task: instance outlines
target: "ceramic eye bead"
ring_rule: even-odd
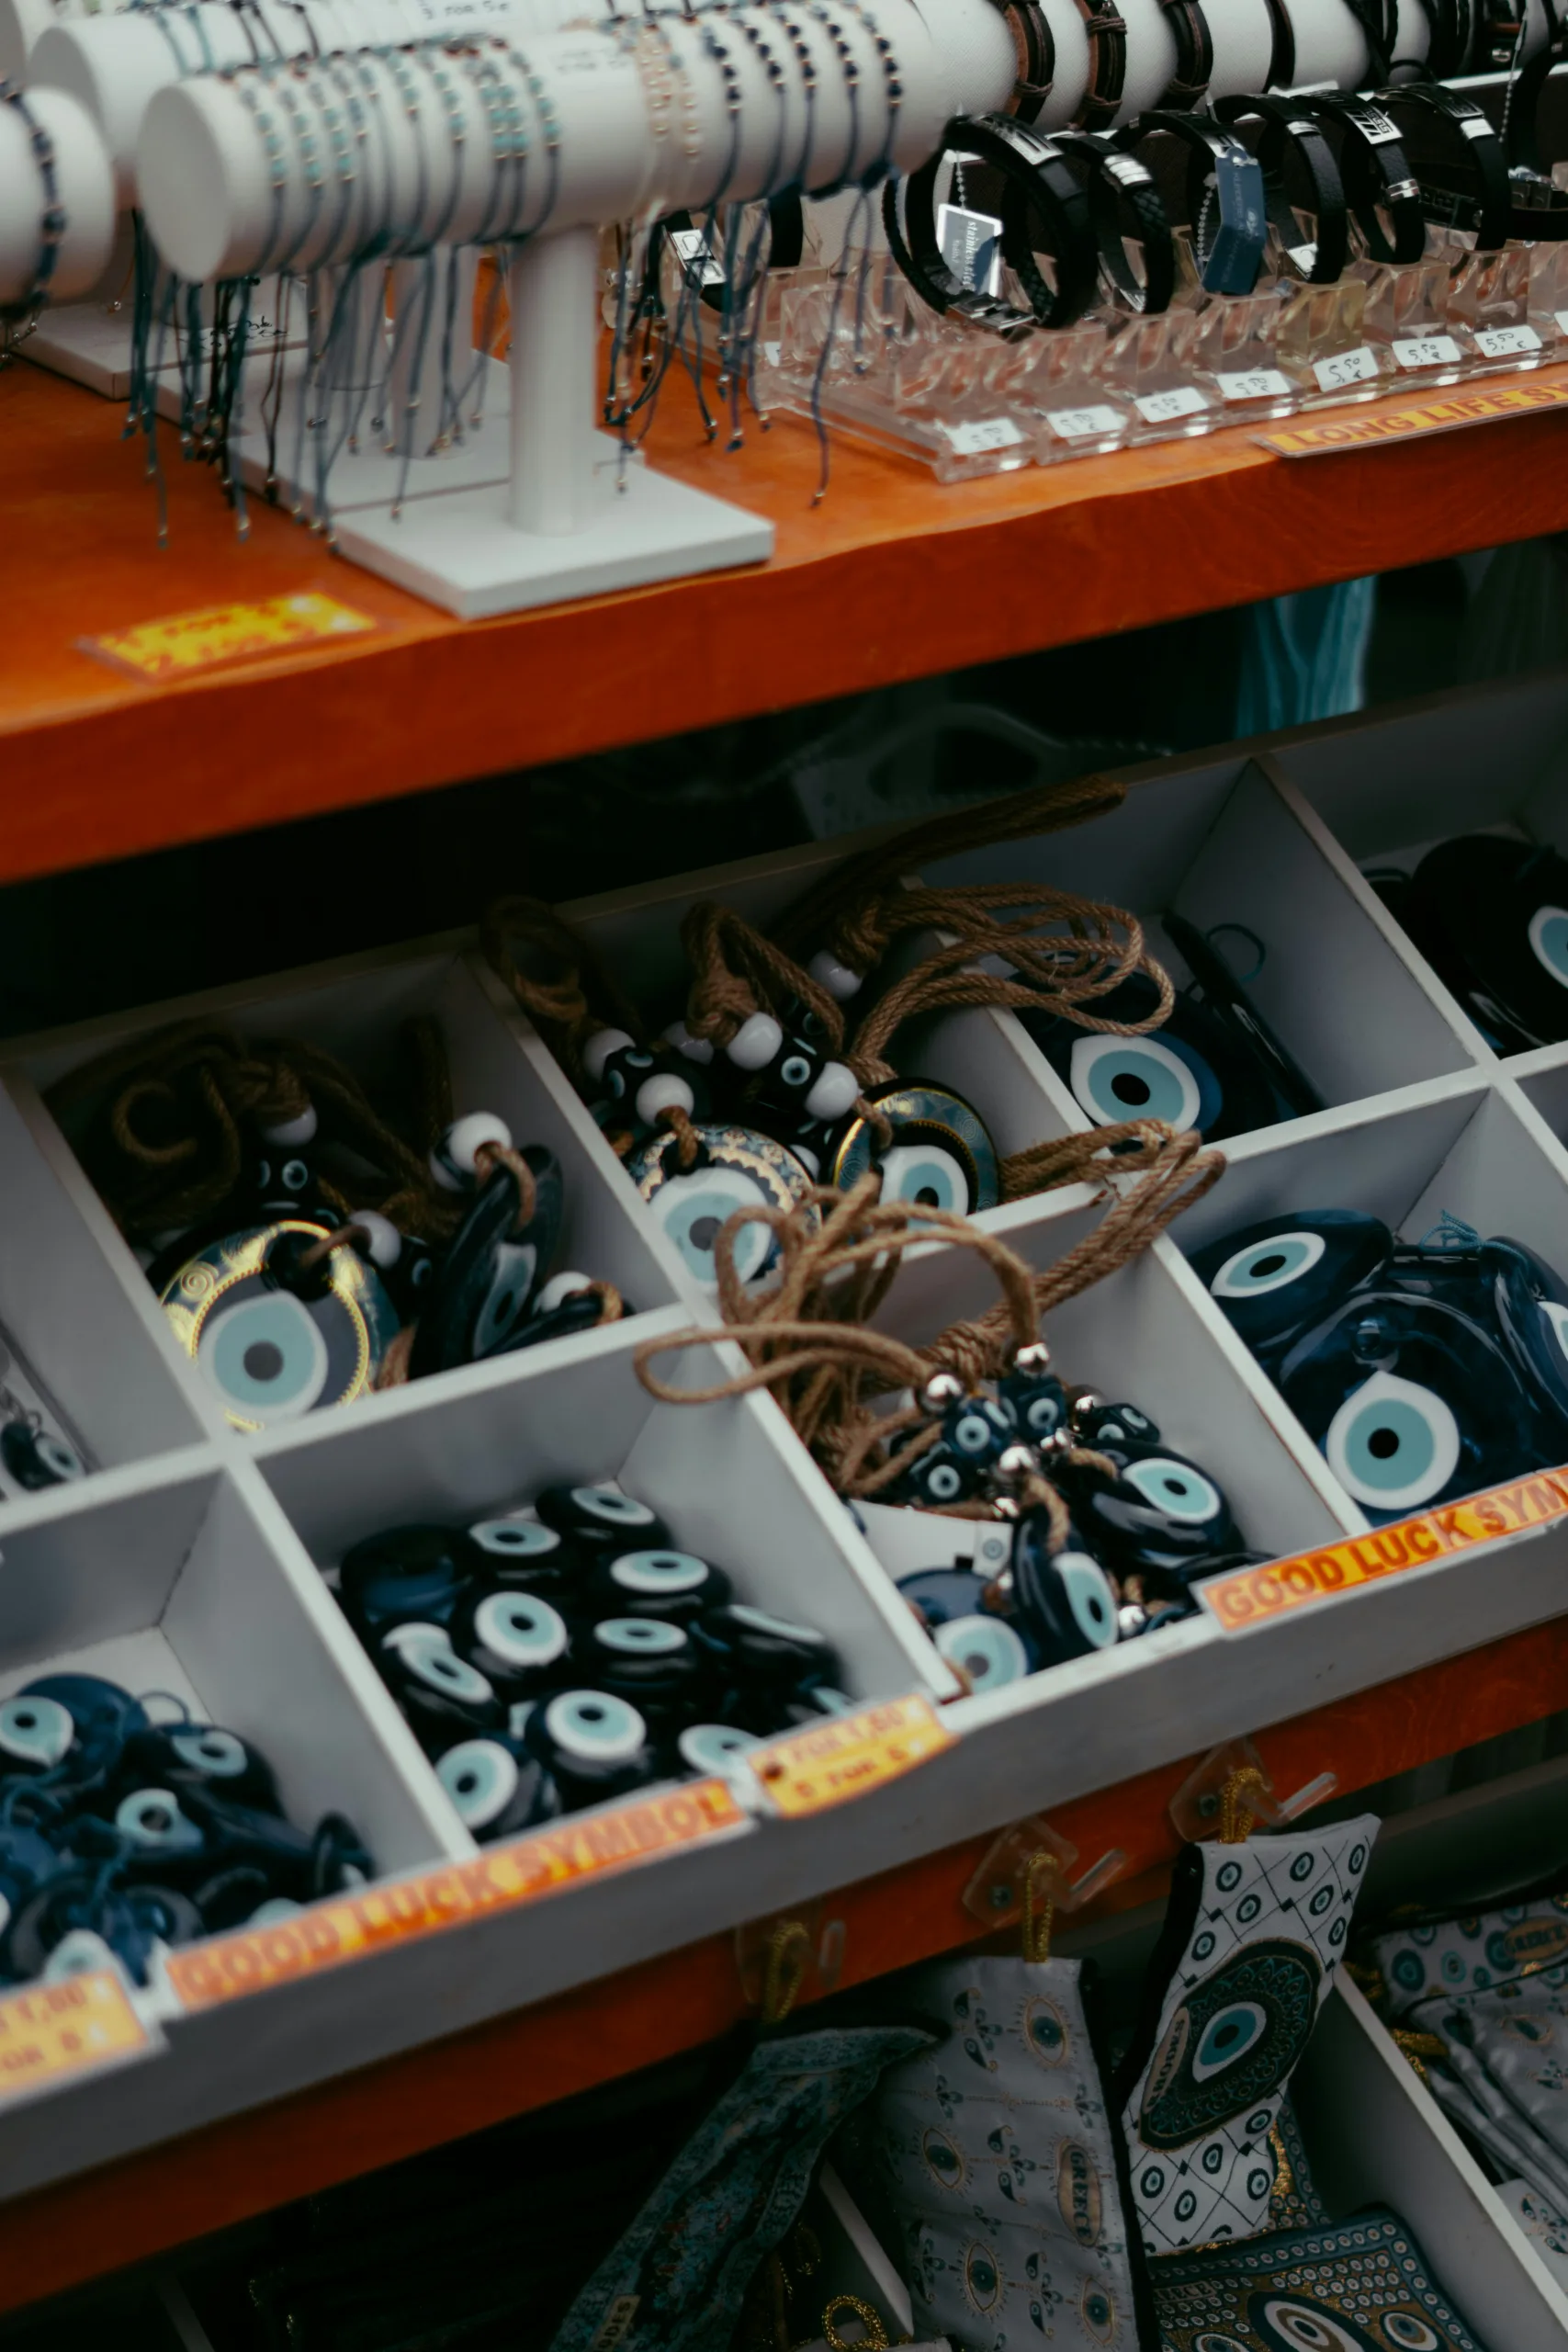
[[[735,1779],[743,1783],[750,1778],[745,1764],[746,1754],[761,1744],[756,1734],[734,1725],[705,1723],[687,1725],[676,1735],[674,1762],[679,1770],[693,1777]]]
[[[387,1629],[372,1654],[377,1667],[423,1744],[443,1749],[458,1738],[503,1727],[507,1712],[486,1676],[454,1651],[446,1628],[417,1620]]]
[[[1063,1384],[1050,1373],[1035,1374],[1015,1370],[1002,1375],[998,1384],[998,1396],[1013,1410],[1017,1436],[1027,1444],[1037,1446],[1052,1440],[1068,1422],[1068,1403]]]
[[[477,1669],[506,1704],[536,1697],[547,1688],[558,1687],[564,1679],[570,1637],[566,1622],[553,1605],[536,1593],[499,1589],[467,1595],[455,1611],[451,1627],[452,1645],[457,1656]]]
[[[534,1707],[527,1718],[523,1738],[529,1751],[545,1766],[569,1811],[630,1791],[657,1779],[660,1768],[643,1714],[634,1703],[616,1693],[585,1687],[563,1691]]]
[[[536,1592],[551,1599],[581,1586],[587,1562],[584,1555],[559,1531],[536,1521],[514,1517],[475,1522],[467,1532],[467,1539],[473,1551],[476,1578],[487,1589],[504,1589]]]
[[[943,1442],[953,1455],[978,1467],[991,1468],[1018,1440],[1020,1434],[1009,1404],[978,1393],[967,1394],[945,1407],[942,1414]]]
[[[634,1113],[647,1125],[658,1113],[642,1111],[639,1095],[656,1075],[656,1056],[639,1046],[624,1031],[607,1029],[597,1033],[588,1040],[581,1056],[584,1069],[593,1088],[595,1101]]]
[[[706,1679],[706,1660],[683,1627],[664,1620],[623,1615],[601,1620],[581,1631],[573,1651],[586,1677],[598,1688],[628,1699],[649,1718],[668,1715],[672,1710],[689,1713],[697,1702]]]
[[[624,1551],[635,1547],[668,1546],[671,1533],[661,1519],[647,1506],[615,1486],[559,1485],[544,1488],[534,1505],[541,1521],[578,1545],[585,1555]]]
[[[1081,1444],[1105,1453],[1125,1445],[1158,1445],[1161,1433],[1156,1424],[1137,1407],[1126,1402],[1092,1401],[1085,1407],[1075,1407],[1072,1417],[1074,1429]]]
[[[589,1589],[601,1614],[644,1617],[684,1624],[708,1610],[728,1604],[733,1590],[728,1575],[690,1553],[655,1547],[624,1553],[607,1560],[594,1572]]]
[[[57,1484],[73,1482],[85,1476],[85,1466],[77,1453],[64,1440],[25,1420],[14,1419],[0,1427],[0,1461],[12,1479],[26,1491],[39,1491]]]
[[[449,1125],[429,1155],[429,1170],[435,1183],[444,1190],[456,1193],[471,1191],[479,1180],[478,1154],[488,1144],[509,1149],[513,1139],[506,1123],[495,1114],[481,1112],[468,1114]]]
[[[522,1740],[506,1734],[492,1734],[484,1737],[462,1741],[445,1751],[435,1763],[436,1775],[465,1826],[481,1843],[515,1836],[559,1815],[562,1800],[547,1768]]]
[[[403,1250],[403,1238],[389,1219],[374,1210],[355,1210],[352,1220],[360,1236],[355,1244],[377,1269],[384,1272],[398,1265]]]
[[[933,1510],[965,1499],[980,1492],[987,1482],[987,1465],[957,1453],[944,1439],[929,1448],[886,1490],[886,1499]]]
[[[1043,1665],[1053,1665],[1113,1645],[1119,1636],[1118,1600],[1105,1571],[1074,1536],[1068,1546],[1054,1554],[1050,1547],[1049,1523],[1043,1511],[1028,1511],[1020,1521],[1015,1539],[1012,1567],[1012,1596],[1015,1615],[1028,1633]]]
[[[737,1069],[750,1075],[768,1069],[777,1057],[784,1042],[784,1030],[772,1015],[759,1012],[748,1018],[723,1049],[726,1058]]]
[[[764,1124],[780,1121],[834,1124],[849,1113],[859,1094],[859,1081],[847,1065],[828,1057],[815,1043],[797,1034],[782,1035],[778,1050],[748,1093],[747,1100]]]
[[[671,1023],[663,1033],[664,1042],[683,1060],[696,1067],[705,1069],[713,1064],[716,1050],[711,1041],[695,1035],[680,1020]]]
[[[339,1572],[339,1591],[344,1612],[363,1641],[373,1647],[383,1630],[399,1622],[416,1619],[441,1624],[449,1619],[478,1563],[461,1532],[435,1524],[414,1524],[385,1530],[362,1541],[344,1555]]]

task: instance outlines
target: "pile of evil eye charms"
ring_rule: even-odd
[[[338,1575],[339,1600],[471,1834],[481,1842],[517,1834],[554,1817],[667,1779],[728,1774],[761,1738],[847,1710],[852,1703],[835,1685],[836,1657],[819,1633],[738,1601],[726,1571],[676,1546],[655,1511],[615,1487],[558,1486],[541,1491],[531,1516],[506,1516],[466,1527],[423,1524],[393,1527],[359,1543],[344,1556]]]
[[[818,1014],[792,997],[780,1018],[761,1010],[748,1016],[726,1046],[716,1047],[674,1021],[655,1047],[639,1046],[624,1030],[604,1029],[589,1037],[581,1057],[594,1116],[621,1153],[628,1172],[693,1275],[706,1287],[717,1287],[713,1247],[726,1220],[740,1208],[797,1208],[817,1182],[850,1189],[874,1163],[881,1170],[884,1201],[905,1200],[969,1214],[993,1206],[1000,1197],[999,1160],[991,1137],[973,1107],[952,1090],[917,1080],[897,1080],[863,1093],[853,1069],[826,1053]],[[736,1272],[748,1284],[767,1279],[776,1264],[776,1247],[768,1226],[753,1222],[741,1228],[735,1243]],[[814,958],[810,975],[842,1001],[860,988],[860,978],[826,955]]]
[[[174,1237],[147,1268],[173,1329],[237,1428],[256,1431],[351,1400],[378,1385],[393,1340],[408,1330],[406,1374],[414,1378],[531,1346],[597,1324],[606,1314],[604,1289],[579,1272],[548,1273],[560,1241],[565,1206],[561,1169],[553,1153],[534,1144],[514,1154],[506,1123],[490,1113],[472,1114],[448,1125],[428,1158],[433,1199],[456,1205],[455,1228],[442,1241],[405,1231],[371,1208],[343,1213],[321,1181],[313,1108],[283,1125],[260,1127],[234,1189],[207,1227]]]
[[[1529,1246],[1506,1237],[1487,1238],[1450,1217],[1418,1245],[1401,1242],[1377,1217],[1353,1211],[1314,1209],[1243,1227],[1193,1255],[1194,1269],[1319,1448],[1342,1485],[1374,1521],[1387,1521],[1537,1470],[1568,1463],[1568,1286]]]
[[[1506,1055],[1568,1038],[1568,862],[1547,847],[1500,835],[1478,834],[1446,841],[1427,853],[1412,875],[1373,873],[1371,877],[1391,910],[1494,1047]]]
[[[1130,1402],[1108,1402],[1087,1389],[1071,1395],[1048,1369],[1043,1345],[1018,1350],[1011,1369],[984,1389],[968,1390],[953,1374],[937,1374],[922,1398],[941,1433],[876,1500],[927,1508],[988,1500],[1001,1521],[1011,1520],[1010,1541],[998,1574],[970,1568],[930,1568],[899,1577],[898,1585],[948,1663],[962,1668],[976,1690],[988,1690],[1173,1623],[1193,1609],[1192,1587],[1208,1575],[1264,1556],[1247,1551],[1221,1487],[1197,1463],[1166,1446],[1153,1419]],[[1019,1498],[1043,1474],[1055,1489],[1069,1514],[1066,1542],[1053,1540],[1051,1515],[1041,1506],[1020,1507]]]
[[[144,1987],[159,1951],[245,1925],[264,1925],[374,1875],[373,1861],[347,1820],[329,1814],[310,1835],[286,1819],[267,1759],[234,1732],[187,1719],[155,1721],[146,1702],[96,1675],[65,1671],[42,1675],[0,1703],[0,1981],[14,1984],[118,1964]]]

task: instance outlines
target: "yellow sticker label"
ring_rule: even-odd
[[[120,1979],[109,1972],[85,1973],[28,1989],[0,2000],[0,2106],[61,2081],[107,2064],[152,2054],[161,2045],[138,2015]]]
[[[1479,1546],[1568,1518],[1568,1466],[1472,1496],[1450,1507],[1411,1517],[1326,1548],[1210,1578],[1196,1588],[1201,1600],[1225,1633],[1239,1633],[1295,1609]]]
[[[773,1809],[788,1817],[810,1815],[864,1793],[916,1768],[953,1743],[955,1735],[943,1724],[931,1702],[919,1694],[909,1694],[774,1740],[747,1754],[746,1761],[753,1770]]]
[[[221,605],[157,619],[84,640],[84,648],[150,682],[189,674],[213,665],[372,631],[380,625],[375,618],[317,592],[299,592],[259,603]]]
[[[326,1900],[271,1928],[244,1931],[172,1953],[166,1966],[169,1980],[186,2010],[198,2010],[503,1910],[518,1907],[581,1880],[740,1827],[748,1819],[725,1781],[716,1779],[696,1782],[487,1849],[479,1858]]]
[[[1301,458],[1406,439],[1474,424],[1568,405],[1568,382],[1515,385],[1496,390],[1459,392],[1416,405],[1371,415],[1349,415],[1328,422],[1280,429],[1256,436],[1263,446],[1285,457]]]

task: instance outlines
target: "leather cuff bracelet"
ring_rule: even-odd
[[[39,217],[39,247],[31,288],[18,302],[0,306],[0,325],[10,327],[30,323],[46,301],[67,223],[61,201],[53,141],[35,116],[21,88],[0,77],[0,103],[14,107],[26,130],[40,184],[43,202]]]
[[[1428,28],[1428,48],[1420,72],[1438,81],[1465,73],[1475,26],[1470,0],[1419,0]],[[1403,61],[1396,57],[1391,62],[1395,70]]]
[[[1168,220],[1156,183],[1144,164],[1103,134],[1075,129],[1053,133],[1053,143],[1072,161],[1083,164],[1092,224],[1098,245],[1101,282],[1122,308],[1137,314],[1155,315],[1168,310],[1175,289],[1175,255]],[[1143,255],[1143,273],[1140,278],[1128,254],[1124,232],[1129,229]]]
[[[896,190],[890,182],[884,195],[884,220],[894,255],[920,297],[940,312],[953,311],[1003,329],[1033,319],[1047,326],[1066,325],[1081,313],[1094,295],[1097,258],[1088,196],[1071,167],[1052,141],[1011,117],[992,115],[950,120],[936,153],[904,183],[904,225],[899,228]],[[971,154],[1001,175],[1002,254],[1018,277],[1032,306],[1029,314],[960,280],[941,251],[935,222],[935,186],[943,159],[953,153]],[[1038,266],[1037,229],[1056,266],[1054,288]]]
[[[1267,216],[1292,268],[1306,283],[1337,283],[1345,266],[1348,249],[1348,220],[1344,189],[1337,162],[1319,124],[1294,99],[1271,96],[1222,97],[1213,107],[1218,119],[1230,126],[1253,118],[1263,125],[1257,152],[1263,176]],[[1286,185],[1284,168],[1288,152],[1296,154],[1311,190],[1311,211],[1316,222],[1315,240],[1304,239]]]
[[[1206,96],[1214,68],[1213,40],[1201,0],[1161,0],[1162,11],[1176,41],[1177,71],[1162,96],[1160,106],[1184,110],[1200,103]]]
[[[1512,203],[1506,153],[1501,137],[1483,109],[1468,97],[1439,84],[1415,83],[1379,94],[1385,107],[1414,111],[1438,127],[1444,156],[1436,172],[1417,176],[1425,217],[1440,225],[1452,225],[1474,233],[1478,251],[1495,251],[1505,243],[1510,232]]]
[[[1360,98],[1336,93],[1313,93],[1299,99],[1305,111],[1338,125],[1343,137],[1337,161],[1347,203],[1372,258],[1387,263],[1407,264],[1421,259],[1426,248],[1426,220],[1417,183],[1412,175],[1396,128],[1380,107]]]
[[[1194,258],[1202,288],[1216,294],[1243,295],[1252,292],[1262,263],[1268,226],[1262,170],[1257,159],[1238,139],[1212,118],[1156,108],[1144,113],[1117,134],[1117,144],[1131,151],[1158,130],[1179,139],[1190,150],[1188,177],[1188,207]]]
[[[1124,93],[1126,63],[1126,24],[1111,0],[1077,0],[1088,40],[1089,67],[1085,96],[1074,119],[1078,127],[1094,130],[1109,129],[1120,112]]]
[[[1033,124],[1053,92],[1055,71],[1055,40],[1049,19],[1035,0],[1008,0],[1003,12],[1014,42],[1017,68],[1010,112],[1027,124]]]

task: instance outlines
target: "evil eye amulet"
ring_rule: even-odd
[[[987,1482],[988,1463],[960,1453],[943,1438],[923,1451],[886,1491],[884,1499],[934,1510],[977,1495]]]
[[[1248,1348],[1266,1366],[1276,1363],[1299,1335],[1324,1317],[1344,1295],[1376,1278],[1386,1266],[1393,1248],[1391,1230],[1378,1219],[1352,1210],[1284,1212],[1239,1229],[1192,1254],[1192,1268]]]
[[[476,1575],[489,1588],[502,1587],[536,1592],[558,1600],[581,1587],[589,1553],[558,1528],[523,1517],[503,1517],[473,1523],[466,1532]]]
[[[547,1770],[523,1740],[497,1733],[457,1743],[440,1756],[435,1764],[436,1776],[467,1829],[479,1843],[516,1836],[559,1815],[561,1798]]]
[[[522,1154],[535,1182],[531,1215],[520,1224],[522,1203],[518,1181],[511,1167],[498,1163],[483,1185],[440,1263],[421,1307],[410,1363],[412,1377],[484,1360],[505,1351],[524,1327],[531,1301],[551,1263],[559,1241],[565,1207],[559,1162],[545,1147],[528,1146]]]
[[[1042,1661],[1029,1626],[986,1609],[987,1580],[969,1570],[933,1569],[916,1572],[898,1579],[898,1589],[920,1618],[944,1662],[961,1670],[976,1692],[1006,1687],[1035,1670]]]
[[[1568,863],[1549,849],[1495,835],[1469,835],[1439,844],[1419,862],[1404,902],[1404,916],[1412,934],[1484,1032],[1505,1054],[1568,1038]]]
[[[879,1087],[865,1097],[892,1128],[892,1139],[885,1148],[869,1120],[859,1115],[847,1125],[830,1159],[825,1181],[849,1191],[874,1163],[882,1172],[881,1202],[945,1209],[968,1216],[996,1205],[1000,1197],[1000,1173],[995,1145],[976,1112],[960,1095],[937,1085],[910,1080]]]
[[[685,1776],[747,1779],[743,1762],[748,1753],[761,1744],[757,1735],[732,1724],[703,1723],[685,1725],[676,1734],[672,1761],[674,1769]]]
[[[206,1930],[195,1904],[175,1890],[159,1886],[106,1887],[100,1864],[59,1871],[40,1885],[10,1923],[0,1949],[6,1974],[24,1982],[44,1974],[57,1948],[78,1934],[97,1937],[138,1984],[146,1985],[157,1945],[173,1947],[197,1940]]]
[[[1051,1373],[1030,1374],[1016,1369],[1002,1375],[997,1384],[998,1396],[1013,1414],[1016,1438],[1026,1444],[1040,1445],[1052,1438],[1068,1421],[1068,1401],[1062,1383]]]
[[[1225,1498],[1205,1470],[1160,1446],[1119,1447],[1113,1458],[1121,1465],[1114,1478],[1083,1465],[1063,1467],[1058,1475],[1087,1546],[1120,1577],[1151,1577],[1161,1592],[1182,1589],[1190,1577],[1206,1575],[1242,1551],[1242,1541]]]
[[[1094,1125],[1112,1125],[1141,1118],[1160,1119],[1180,1133],[1195,1131],[1211,1140],[1271,1125],[1280,1115],[1271,1089],[1247,1042],[1214,1012],[1179,993],[1166,1020],[1156,1030],[1127,1035],[1089,1031],[1063,1016],[1024,1011],[1021,1019]],[[1095,1017],[1127,1024],[1147,1020],[1157,1011],[1160,991],[1145,974],[1134,974],[1089,1007]]]
[[[825,1054],[819,1044],[799,1034],[785,1034],[773,1059],[744,1092],[745,1115],[771,1129],[780,1124],[786,1138],[796,1124],[834,1125],[851,1111],[859,1093],[859,1082],[851,1068]]]
[[[550,1486],[540,1492],[535,1505],[540,1521],[576,1546],[582,1555],[595,1557],[633,1549],[669,1546],[669,1529],[650,1508],[616,1487],[607,1485]]]
[[[322,1222],[293,1219],[232,1233],[190,1258],[162,1293],[161,1303],[176,1339],[212,1390],[231,1424],[247,1432],[273,1427],[356,1398],[372,1389],[385,1351],[399,1327],[399,1318],[378,1274],[350,1246],[333,1250],[321,1264],[319,1294],[302,1296],[269,1279],[266,1261],[275,1244],[290,1236],[309,1244],[328,1236],[333,1227]]]
[[[303,1216],[315,1218],[324,1214],[313,1159],[297,1149],[270,1148],[246,1161],[234,1195],[246,1222],[263,1223]]]
[[[704,1124],[694,1128],[702,1149],[697,1165],[686,1173],[681,1168],[677,1136],[660,1132],[628,1156],[626,1170],[689,1273],[702,1287],[717,1291],[717,1270],[715,1250],[719,1233],[730,1216],[742,1210],[790,1211],[804,1203],[812,1184],[806,1168],[784,1145],[750,1127]],[[733,1261],[739,1279],[747,1284],[765,1278],[777,1263],[777,1246],[769,1225],[749,1221],[734,1238]],[[818,1220],[813,1209],[807,1217],[813,1229]]]
[[[1099,1401],[1074,1408],[1072,1419],[1075,1434],[1081,1445],[1110,1453],[1122,1447],[1158,1445],[1161,1432],[1151,1418],[1132,1403]]]
[[[1043,1511],[1028,1511],[1019,1522],[1013,1552],[1012,1591],[1014,1612],[1030,1635],[1040,1664],[1054,1665],[1113,1645],[1119,1636],[1118,1606],[1115,1593],[1102,1566],[1076,1540],[1055,1553],[1051,1550],[1048,1520]]]
[[[595,1568],[589,1589],[597,1614],[607,1617],[628,1615],[687,1623],[705,1611],[728,1604],[733,1593],[728,1576],[692,1554],[668,1548],[653,1547],[615,1555]]]
[[[503,1728],[507,1712],[488,1678],[454,1650],[446,1628],[416,1621],[397,1625],[383,1633],[373,1655],[375,1663],[422,1743],[438,1752],[462,1736]]]
[[[151,1725],[141,1703],[107,1679],[67,1671],[38,1677],[0,1704],[0,1775],[49,1773],[75,1789],[100,1778],[112,1769],[129,1737]]]
[[[660,1766],[645,1718],[635,1703],[614,1692],[586,1687],[566,1690],[535,1706],[528,1714],[523,1738],[529,1751],[546,1767],[568,1810],[591,1804],[649,1783],[659,1775]]]
[[[355,1545],[344,1557],[339,1571],[339,1590],[344,1611],[362,1639],[372,1645],[382,1631],[397,1622],[417,1620],[445,1624],[478,1566],[470,1538],[446,1525],[420,1523],[384,1530]]]
[[[0,1461],[8,1476],[26,1491],[39,1491],[58,1484],[73,1482],[85,1476],[85,1466],[77,1453],[63,1439],[27,1420],[14,1419],[0,1427]]]
[[[943,1443],[951,1454],[987,1471],[1009,1447],[1018,1442],[1020,1434],[1010,1404],[976,1392],[960,1397],[944,1408],[942,1415]]]
[[[786,1687],[831,1679],[838,1664],[830,1644],[814,1629],[740,1602],[709,1611],[693,1628],[694,1639],[729,1680]]]
[[[552,1604],[536,1593],[513,1589],[471,1590],[458,1602],[450,1625],[452,1649],[480,1674],[507,1704],[534,1697],[564,1680],[570,1639],[566,1621]]]
[[[259,1812],[282,1813],[273,1770],[262,1753],[232,1731],[197,1723],[154,1725],[131,1735],[125,1742],[115,1775],[116,1786],[166,1789],[177,1795],[183,1790],[202,1789]]]
[[[573,1649],[574,1659],[584,1678],[602,1690],[627,1698],[648,1717],[692,1712],[708,1678],[708,1662],[685,1628],[663,1619],[619,1616],[599,1621],[581,1631]]]

